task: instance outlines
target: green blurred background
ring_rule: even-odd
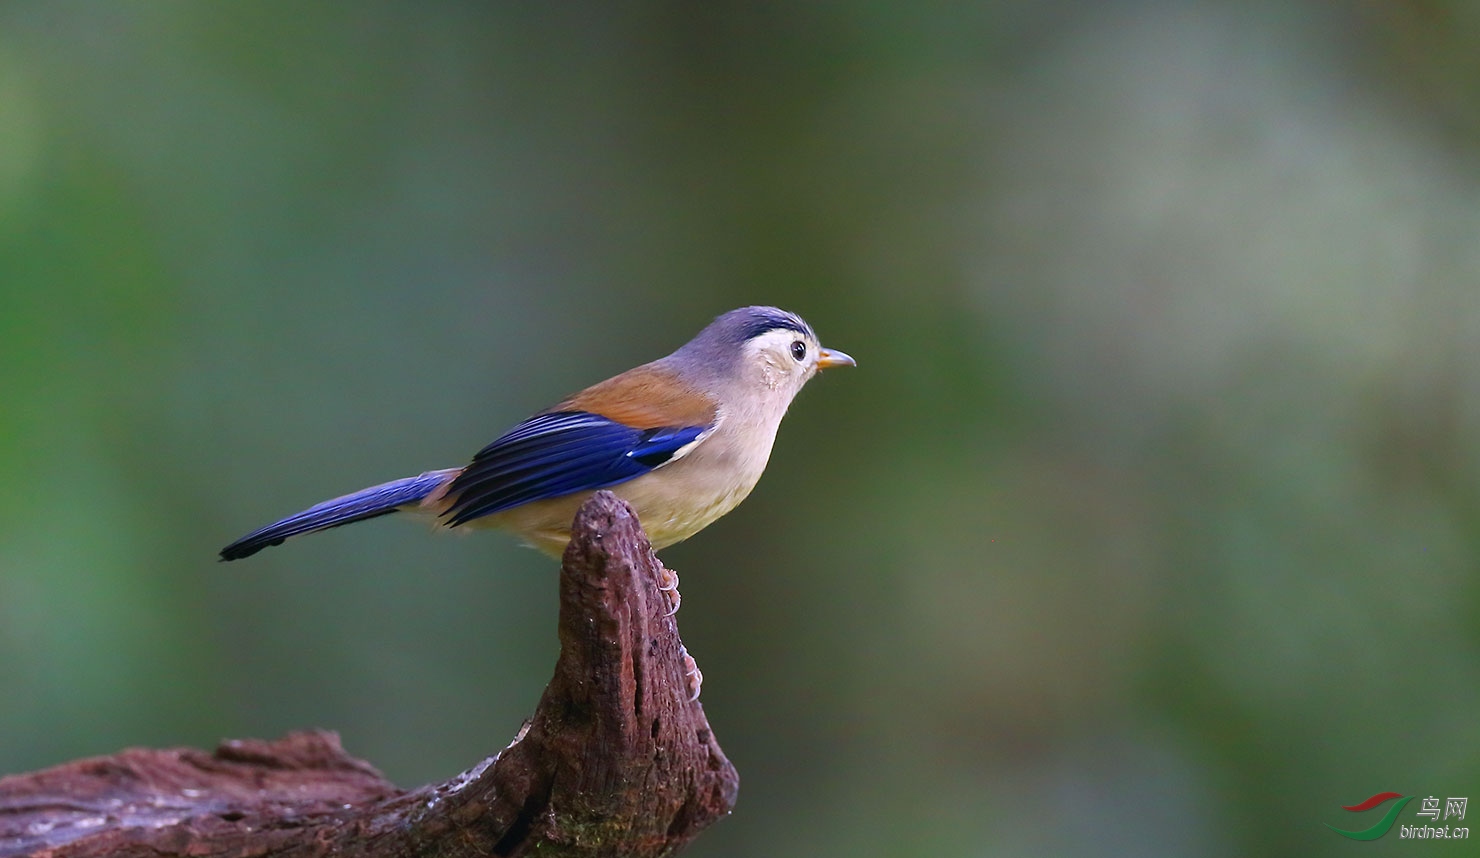
[[[440,537],[391,519],[319,535],[226,567],[214,553],[241,533],[329,496],[465,459],[503,429],[561,395],[678,346],[721,310],[756,302],[795,309],[861,366],[817,379],[794,406],[760,487],[738,511],[663,557],[683,575],[682,632],[705,672],[705,711],[743,778],[738,810],[694,845],[693,856],[1198,856],[1468,853],[1471,844],[1350,843],[1325,828],[1375,823],[1340,810],[1376,792],[1480,797],[1480,6],[1471,2],[1053,3],[380,4],[6,3],[0,10],[0,773],[138,745],[171,746],[323,726],[406,787],[446,777],[502,747],[533,708],[555,660],[553,564],[501,536]]]

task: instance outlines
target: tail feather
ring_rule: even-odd
[[[441,487],[457,473],[459,468],[428,472],[371,487],[320,503],[292,516],[252,532],[223,548],[220,553],[221,560],[226,561],[247,557],[267,547],[278,545],[290,537],[335,527],[392,513],[402,506],[422,500]]]

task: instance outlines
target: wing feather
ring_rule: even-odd
[[[615,485],[642,475],[669,462],[679,451],[700,438],[710,425],[635,427],[589,411],[565,410],[542,413],[525,421],[483,449],[450,484],[445,495],[454,499],[444,514],[452,527],[529,502]]]

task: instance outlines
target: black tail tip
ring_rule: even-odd
[[[282,544],[286,538],[277,538],[268,540],[258,539],[245,539],[234,542],[223,548],[219,553],[219,562],[225,562],[244,558],[254,555],[265,548]]]

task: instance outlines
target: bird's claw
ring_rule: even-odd
[[[665,615],[670,617],[678,611],[681,603],[681,596],[679,590],[679,577],[675,571],[663,566],[660,570],[657,588],[670,600],[671,608]],[[680,643],[680,651],[683,661],[685,676],[688,682],[690,693],[690,703],[699,699],[703,676],[696,662],[686,649]]]
[[[671,604],[670,610],[666,612],[665,616],[672,616],[678,611],[681,604],[681,595],[678,589],[679,579],[676,572],[663,566],[660,572],[659,590],[666,594]]]
[[[688,681],[690,689],[690,702],[697,701],[699,697],[703,679],[703,675],[696,662],[686,649],[682,647],[681,652],[685,669],[685,675]]]

